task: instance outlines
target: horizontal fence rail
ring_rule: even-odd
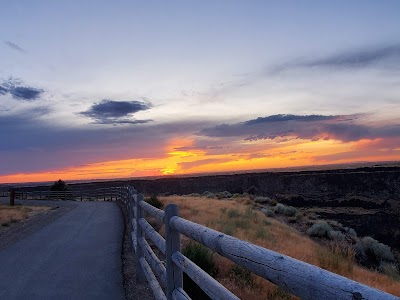
[[[88,190],[77,190],[55,191],[48,190],[26,191],[22,191],[16,190],[14,194],[15,199],[26,200],[61,200],[84,201],[116,201],[124,189],[119,187],[117,188],[103,188]],[[0,195],[4,197],[10,197],[12,193],[8,192],[2,192]]]
[[[326,300],[347,299],[359,300],[363,299],[392,300],[400,298],[362,284],[312,265],[233,237],[179,217],[178,207],[174,204],[167,205],[164,211],[154,207],[144,201],[143,195],[139,194],[131,187],[127,187],[120,190],[120,195],[117,199],[126,210],[132,239],[132,247],[136,253],[137,265],[137,279],[139,283],[146,277],[156,299],[190,299],[183,286],[183,273],[187,274],[211,299],[240,299],[181,253],[180,235],[182,234],[202,244],[212,250],[291,293],[304,299],[322,299]],[[165,225],[165,239],[151,225],[154,221]],[[160,259],[153,250],[147,239],[161,252],[165,262]],[[146,220],[145,213],[153,220]]]

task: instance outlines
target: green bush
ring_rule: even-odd
[[[198,243],[194,242],[190,242],[187,246],[184,247],[182,253],[202,269],[211,276],[214,277],[217,273],[217,268],[214,261],[213,256],[210,250],[206,247]],[[197,284],[190,279],[185,273],[183,278],[185,290],[192,299],[210,299],[197,285]]]
[[[202,196],[198,193],[190,193],[192,194],[188,194],[187,196],[192,197],[198,197]]]
[[[273,217],[275,215],[274,211],[268,208],[262,208],[260,211],[265,214],[265,215],[269,217]]]
[[[400,280],[400,275],[397,267],[394,263],[382,262],[381,262],[378,268],[379,272],[380,272],[393,278],[396,280]]]
[[[353,239],[353,240],[357,238],[357,234],[355,230],[352,228],[348,227],[344,227],[343,230],[345,234]]]
[[[287,206],[280,203],[279,203],[275,206],[274,211],[275,209],[275,213],[280,214],[287,216],[294,216],[298,211],[297,209],[291,206]]]
[[[221,199],[232,198],[232,194],[228,191],[225,191],[217,193],[217,195],[216,195],[218,199]]]
[[[329,232],[333,230],[333,228],[325,221],[320,221],[318,222],[313,224],[312,227],[307,230],[307,234],[311,236],[318,237],[329,237]]]
[[[389,246],[379,242],[371,237],[368,236],[363,238],[356,243],[356,256],[359,261],[363,264],[367,266],[374,266],[374,267],[378,266],[383,262],[395,262],[395,258]]]
[[[255,232],[255,237],[259,239],[264,239],[270,236],[269,232],[265,229],[267,228],[260,227],[257,227],[257,228]]]
[[[272,199],[270,203],[271,206],[275,206],[279,203],[274,199]]]
[[[152,195],[151,197],[146,200],[147,203],[159,209],[162,209],[163,208],[163,204],[158,198],[156,195]]]
[[[267,197],[258,196],[256,197],[255,197],[254,201],[257,203],[263,204],[264,203],[271,203],[271,199]]]
[[[339,241],[343,241],[345,240],[345,236],[342,232],[334,230],[328,232],[328,237],[333,240],[336,241],[341,242]]]
[[[214,198],[216,197],[214,193],[207,191],[205,191],[202,195],[203,197],[210,198]]]

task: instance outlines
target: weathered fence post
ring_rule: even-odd
[[[132,227],[132,232],[134,232],[130,235],[133,237],[132,242],[132,246],[135,253],[137,250],[137,221],[138,219],[137,208],[136,204],[138,200],[137,194],[135,193],[132,198],[132,217],[133,217],[131,221]]]
[[[139,194],[137,195],[136,208],[136,239],[137,243],[136,248],[136,257],[137,273],[136,282],[139,283],[143,283],[147,280],[145,276],[144,271],[140,263],[140,258],[144,257],[143,256],[143,251],[138,241],[140,241],[143,235],[143,232],[139,224],[139,220],[144,217],[144,213],[142,209],[139,204],[140,202],[144,200],[144,198],[143,194]]]
[[[10,206],[14,206],[15,202],[15,190],[13,187],[10,191]]]
[[[165,215],[164,220],[165,224],[166,244],[166,279],[167,283],[166,290],[166,295],[168,300],[172,299],[172,296],[174,289],[183,288],[183,276],[182,271],[172,260],[172,254],[178,251],[181,252],[180,233],[171,227],[169,222],[172,217],[179,215],[179,210],[176,204],[168,204],[165,209]]]

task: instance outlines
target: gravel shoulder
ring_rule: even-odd
[[[0,249],[8,246],[20,240],[25,238],[49,224],[62,216],[77,207],[77,204],[72,201],[46,201],[24,200],[16,200],[16,205],[35,206],[47,206],[52,208],[50,210],[37,214],[25,220],[16,223],[10,224],[10,226],[0,228]],[[0,204],[8,204],[8,198],[0,198]]]

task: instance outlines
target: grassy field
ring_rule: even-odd
[[[172,196],[159,198],[165,204],[174,203],[178,205],[182,217],[236,237],[320,267],[349,278],[400,297],[400,282],[388,276],[358,266],[354,261],[354,253],[350,248],[346,251],[333,245],[329,247],[323,247],[308,237],[301,234],[297,231],[273,218],[267,217],[258,210],[253,209],[252,204],[247,198],[239,198],[227,200],[210,199],[203,197]],[[259,277],[244,270],[217,254],[213,254],[218,268],[216,279],[242,299],[297,299],[278,288],[274,285]],[[184,245],[190,241],[184,239]]]
[[[30,217],[42,212],[46,211],[50,209],[49,207],[39,206],[16,206],[0,205],[0,226],[5,227],[9,226],[10,224],[19,222],[27,219]]]

